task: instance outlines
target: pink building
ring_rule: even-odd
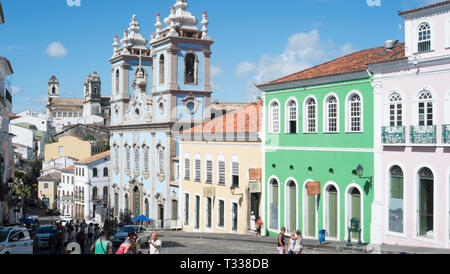
[[[386,42],[386,51],[396,47],[404,47],[404,58],[398,61],[374,64],[369,65],[369,70],[374,73],[375,113],[375,197],[373,205],[372,236],[372,244],[391,244],[443,248],[450,247],[450,95],[450,1],[444,1],[430,6],[398,13],[405,21],[405,43]]]

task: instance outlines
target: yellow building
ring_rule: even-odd
[[[250,230],[250,219],[252,210],[256,218],[262,212],[261,179],[261,142],[259,133],[261,128],[261,107],[259,103],[246,106],[184,132],[180,142],[180,169],[179,173],[180,183],[180,210],[184,230],[190,232],[234,233],[245,234]]]
[[[87,158],[99,153],[104,152],[104,146],[102,143],[97,146],[94,142],[92,144],[88,141],[84,141],[77,137],[69,136],[65,136],[59,138],[57,142],[45,145],[45,161],[50,161],[64,156],[71,157],[77,159],[82,159]]]
[[[38,178],[38,190],[39,204],[45,206],[50,209],[56,209],[57,207],[56,198],[57,200],[57,187],[61,180],[61,174],[58,172],[54,172]]]

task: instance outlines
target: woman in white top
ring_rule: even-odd
[[[291,236],[289,242],[288,250],[288,254],[295,254],[294,251],[295,253],[296,238],[295,234],[291,234]]]
[[[303,240],[302,235],[300,230],[297,230],[296,235],[296,239],[294,249],[295,254],[301,254],[303,247],[302,242],[303,244]]]

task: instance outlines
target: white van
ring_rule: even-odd
[[[4,228],[0,228],[0,254],[33,254],[33,241],[30,237],[28,232],[26,228],[22,227],[6,227]]]

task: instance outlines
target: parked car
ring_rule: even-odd
[[[56,231],[56,227],[54,226],[40,226],[42,227],[38,228],[36,235],[38,237],[39,241],[39,248],[44,248],[42,249],[49,248],[50,248],[49,242],[52,232],[52,231]]]
[[[129,232],[134,231],[138,232],[138,234],[139,234],[145,231],[144,227],[139,225],[129,225],[122,227],[112,238],[112,242],[114,246],[119,246],[120,244],[124,242],[127,237]]]
[[[26,228],[22,227],[6,227],[0,229],[0,254],[33,254],[33,241],[30,237],[28,232]]]

